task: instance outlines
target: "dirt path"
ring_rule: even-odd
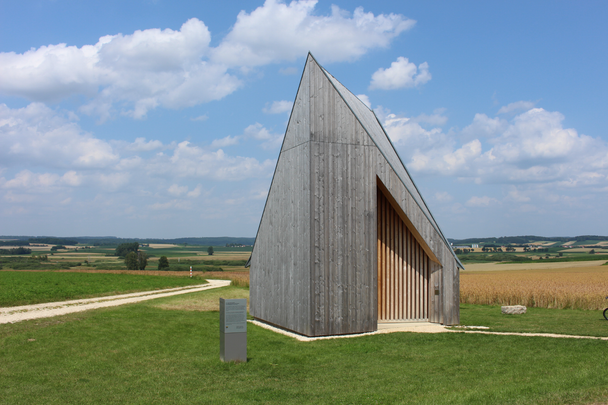
[[[544,337],[559,338],[582,339],[586,339],[601,340],[608,341],[608,337],[587,336],[577,335],[570,335],[547,333],[529,333],[507,332],[499,332],[477,331],[469,331],[453,330],[449,330],[449,332],[482,334],[497,335],[524,336],[531,337]]]
[[[230,285],[231,280],[208,280],[207,284],[201,285],[134,293],[77,300],[30,305],[14,307],[0,308],[0,324],[13,323],[33,319],[50,317],[100,308],[109,307],[138,302],[153,299],[223,287]]]

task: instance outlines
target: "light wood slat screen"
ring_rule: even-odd
[[[378,321],[393,321],[428,320],[429,314],[429,284],[430,264],[428,256],[380,189],[378,191]]]

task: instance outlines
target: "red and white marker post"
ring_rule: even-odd
[[[190,266],[190,278],[192,278],[192,266]]]

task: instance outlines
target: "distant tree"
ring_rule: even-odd
[[[458,248],[455,250],[456,255],[457,254],[458,256],[458,254],[462,254],[463,253],[462,249]]]
[[[132,251],[128,253],[127,253],[124,260],[125,260],[125,264],[128,270],[137,270],[139,265],[138,260],[138,254]]]
[[[158,263],[158,270],[162,270],[167,269],[170,267],[168,260],[166,256],[161,256]]]
[[[138,269],[140,270],[144,270],[147,265],[147,254],[143,251],[139,251],[137,255],[138,257]]]
[[[589,252],[589,254],[595,254],[595,250],[593,249],[592,248]]]
[[[213,255],[214,254],[214,250],[213,246],[209,246],[207,250],[207,251],[209,255]]]
[[[115,255],[121,257],[126,257],[126,256],[129,252],[133,252],[137,253],[139,249],[139,244],[138,242],[135,242],[131,243],[123,243],[118,245],[115,251]]]
[[[560,256],[558,257],[562,257],[563,255],[563,253],[561,252],[557,254]]]

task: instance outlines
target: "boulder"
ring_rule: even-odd
[[[515,305],[511,306],[501,306],[502,315],[503,314],[525,314],[527,310],[527,307],[522,305]]]

